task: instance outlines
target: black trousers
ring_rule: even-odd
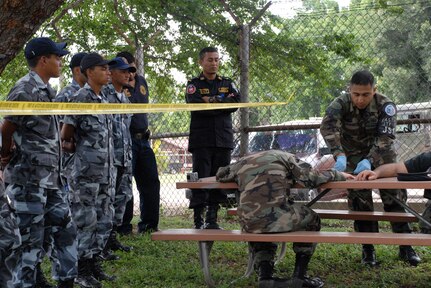
[[[160,183],[158,175],[156,159],[153,151],[148,140],[132,138],[132,148],[133,154],[132,158],[133,166],[133,175],[135,179],[140,198],[140,221],[138,224],[138,232],[144,232],[149,229],[158,230],[160,202]],[[133,197],[127,204],[123,219],[123,224],[117,229],[120,234],[127,234],[131,232],[132,226],[130,223],[133,217]]]
[[[229,165],[231,160],[231,149],[227,148],[196,148],[192,150],[193,168],[193,172],[198,172],[199,178],[215,176],[218,168]],[[191,198],[189,208],[197,208],[220,203],[226,202],[226,194],[223,190],[217,189],[193,189]]]

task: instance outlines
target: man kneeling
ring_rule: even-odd
[[[342,181],[355,178],[351,175],[333,170],[319,172],[313,169],[309,164],[298,159],[292,154],[283,151],[269,150],[243,157],[236,163],[220,168],[216,175],[219,182],[237,182],[240,195],[237,213],[243,231],[251,233],[271,233],[301,231],[320,231],[320,217],[311,209],[303,205],[293,203],[289,198],[290,188],[297,184],[309,188],[313,188],[330,181]],[[293,243],[293,249],[296,254],[296,261],[292,279],[282,279],[273,277],[273,267],[277,244],[270,242],[254,242],[249,243],[252,252],[255,256],[255,269],[259,276],[259,288],[274,287],[290,287],[298,283],[304,287],[322,287],[325,283],[318,277],[313,278],[306,276],[308,264],[316,247],[316,243]]]

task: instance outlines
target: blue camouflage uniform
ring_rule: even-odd
[[[72,220],[66,194],[60,179],[60,152],[59,123],[56,116],[8,116],[4,118],[17,126],[13,139],[16,149],[4,173],[5,181],[8,185],[6,191],[11,200],[11,206],[15,210],[22,239],[22,245],[20,253],[21,257],[13,273],[14,287],[34,287],[36,278],[36,267],[43,254],[44,228],[46,224],[51,226],[54,243],[60,263],[60,269],[57,274],[60,280],[69,280],[75,278],[77,274],[77,259],[76,226]],[[32,71],[19,80],[9,93],[7,101],[53,102],[55,93],[49,85],[44,83],[37,73]]]
[[[12,281],[12,272],[16,264],[17,258],[16,256],[20,253],[15,253],[11,258],[12,250],[18,251],[21,244],[21,238],[15,215],[11,209],[9,205],[8,200],[6,196],[5,189],[3,181],[0,181],[0,253],[0,263],[2,263],[0,266],[0,288],[12,287],[11,279]]]
[[[371,163],[373,169],[387,163],[393,163],[397,160],[394,145],[396,122],[396,106],[389,98],[379,93],[375,93],[374,98],[366,108],[361,110],[355,107],[352,102],[349,93],[336,98],[328,107],[325,116],[322,121],[320,131],[331,151],[334,156],[344,153],[347,158],[347,172],[352,172],[361,160],[366,159]],[[365,189],[361,190],[349,190],[348,199],[349,208],[354,211],[374,211],[373,202],[371,190]],[[391,190],[385,190],[381,189],[380,194],[384,207],[384,211],[397,212],[405,212],[405,209],[387,196],[385,195],[390,194],[405,202],[407,198],[407,193],[405,189]],[[354,221],[355,231],[364,232],[378,232],[378,221]],[[410,226],[406,223],[391,222],[392,230],[397,233],[411,233]]]
[[[120,226],[123,220],[123,216],[126,208],[126,204],[132,197],[132,144],[130,130],[129,131],[132,114],[114,114],[112,129],[114,149],[114,158],[113,160],[114,168],[115,198],[113,205],[115,210],[114,221],[114,226]],[[130,103],[125,94],[116,92],[112,84],[106,85],[103,91],[110,103]]]
[[[90,259],[100,254],[105,246],[111,231],[114,212],[113,206],[114,192],[112,180],[113,171],[112,164],[113,147],[112,138],[112,114],[102,114],[98,115],[66,115],[62,123],[74,126],[76,147],[73,160],[70,186],[71,208],[78,231],[78,259]],[[96,95],[87,82],[73,97],[72,102],[99,103],[109,103],[106,97],[102,92],[100,96]]]

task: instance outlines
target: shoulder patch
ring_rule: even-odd
[[[383,109],[386,114],[391,117],[395,115],[397,111],[396,107],[394,103],[388,103],[384,105]]]
[[[196,88],[195,85],[191,84],[190,83],[187,87],[187,94],[194,94],[196,92]]]
[[[147,91],[144,85],[140,85],[140,93],[144,95],[146,95]]]

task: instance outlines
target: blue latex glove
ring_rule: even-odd
[[[356,168],[353,172],[353,174],[358,174],[363,171],[366,170],[371,170],[371,164],[368,159],[363,159],[357,164]]]
[[[344,172],[346,170],[347,164],[347,160],[346,156],[342,155],[338,156],[336,162],[334,166],[334,169],[340,172]]]

